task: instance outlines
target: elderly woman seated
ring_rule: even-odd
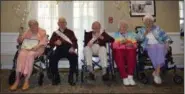
[[[20,81],[20,77],[22,74],[25,78],[24,84],[23,85],[22,90],[25,90],[29,88],[29,80],[30,76],[32,73],[33,66],[34,60],[37,57],[43,54],[43,53],[45,49],[46,44],[47,46],[47,40],[46,31],[40,28],[39,27],[38,22],[35,20],[30,20],[28,23],[30,29],[27,31],[23,33],[23,35],[18,37],[18,40],[17,38],[18,43],[22,43],[25,39],[35,39],[39,41],[38,44],[31,49],[24,48],[24,47],[19,50],[18,59],[17,57],[16,74],[16,80],[12,86],[10,86],[10,90],[16,90]]]
[[[154,24],[154,18],[150,15],[149,14],[144,16],[143,21],[145,26],[139,29],[138,28],[138,33],[137,38],[142,42],[141,46],[147,51],[148,55],[152,62],[154,69],[155,69],[152,74],[154,78],[154,82],[157,84],[161,84],[162,82],[160,75],[160,69],[165,63],[165,57],[167,50],[169,46],[168,45],[172,42],[169,36],[158,26]]]
[[[114,33],[115,42],[113,44],[113,55],[117,66],[121,77],[123,80],[123,84],[126,85],[134,85],[136,84],[134,80],[133,79],[133,75],[136,64],[136,51],[137,45],[136,38],[135,40],[136,34],[134,32],[126,30],[128,29],[128,25],[126,21],[122,20],[121,22],[120,20],[119,27],[119,31]],[[127,69],[126,67],[127,65]]]

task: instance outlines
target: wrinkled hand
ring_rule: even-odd
[[[87,45],[87,46],[92,47],[93,44],[90,40]]]
[[[23,40],[22,36],[19,36],[17,40],[18,43],[22,43],[23,41]]]
[[[150,28],[146,28],[146,30],[144,34],[145,36],[150,32]]]
[[[34,47],[30,50],[35,51],[39,49],[39,45],[38,45]]]
[[[169,52],[170,48],[168,43],[167,42],[165,45],[165,47]]]
[[[102,36],[100,36],[99,39],[103,40],[105,38]]]
[[[69,50],[69,53],[75,53],[75,50],[72,46]]]
[[[57,40],[56,42],[55,40],[55,45],[59,46],[63,43],[62,42],[61,40]]]
[[[126,43],[126,39],[122,39],[120,42],[121,44],[125,44]]]
[[[126,46],[128,47],[132,47],[135,46],[131,43],[127,43]]]

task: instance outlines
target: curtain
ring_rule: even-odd
[[[58,20],[58,6],[56,1],[28,1],[28,7],[32,8],[30,10],[30,12],[28,17],[28,21],[30,19],[35,19],[39,22],[39,26],[44,29],[45,29],[47,33],[49,36],[50,39],[52,32],[58,28],[57,22]]]
[[[61,1],[58,3],[59,7],[59,17],[62,16],[66,18],[67,22],[67,26],[68,28],[73,30],[78,40],[78,46],[79,66],[81,69],[81,59],[83,59],[83,50],[84,42],[83,44],[84,38],[84,30],[90,31],[91,30],[91,26],[94,21],[99,21],[101,24],[103,29],[104,27],[104,2],[102,1]]]
[[[47,32],[47,34],[51,37],[52,32],[58,28],[57,22],[58,20],[58,6],[56,1],[38,1],[38,16],[37,18],[40,25],[40,27],[44,28]]]
[[[103,29],[104,27],[104,10],[103,1],[74,1],[73,4],[73,29],[75,33],[76,37],[77,35],[79,48],[78,50],[79,52],[79,60],[83,59],[84,57],[83,52],[84,46],[83,48],[84,44],[83,42],[84,38],[84,30],[89,31],[91,30],[91,26],[94,21],[99,21],[101,24]],[[79,65],[80,67],[82,63],[79,63]],[[79,62],[81,62],[80,60]]]
[[[38,20],[40,27],[46,30],[48,35],[51,36],[52,32],[58,29],[58,25],[57,24],[58,18],[62,16],[66,18],[67,23],[67,27],[72,30],[73,30],[78,40],[78,47],[79,63],[79,67],[81,67],[81,60],[83,57],[83,46],[84,34],[84,30],[90,31],[91,30],[91,26],[94,21],[99,21],[101,24],[103,29],[104,27],[104,2],[102,1],[29,1],[30,7],[32,7],[33,8],[29,15],[28,19],[32,18],[36,18]]]

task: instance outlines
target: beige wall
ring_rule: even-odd
[[[179,30],[179,20],[178,1],[156,1],[156,24],[158,25],[166,31],[169,32],[178,32]],[[114,2],[115,1],[105,1],[105,26],[109,31],[113,31],[113,32],[117,30],[117,25],[120,19],[126,19],[130,22],[129,23],[130,30],[134,30],[135,26],[142,25],[142,17],[130,17],[129,8],[129,2],[127,1],[122,2],[123,7],[120,10],[115,7]],[[111,16],[112,16],[114,20],[114,23],[112,24],[108,24],[108,17]]]
[[[130,17],[129,10],[129,2],[127,1],[123,1],[122,3],[123,7],[119,10],[114,6],[113,1],[105,1],[104,10],[105,22],[105,26],[109,32],[112,32],[117,30],[117,24],[120,19],[125,19],[126,17],[129,21],[130,25],[129,25],[131,30],[133,30],[135,26],[140,25],[142,25],[142,22],[141,17]],[[178,1],[156,1],[156,24],[157,24],[166,31],[169,32],[178,32],[179,30],[179,24],[178,5]],[[19,3],[19,1],[1,1],[1,32],[17,32],[19,29],[21,19],[19,18],[15,15],[15,11],[13,11],[12,6]],[[112,24],[108,24],[108,17],[111,16],[114,18],[114,23]],[[24,6],[26,2],[24,1],[20,1],[21,3],[21,7],[23,4]],[[24,7],[23,5],[22,9]]]
[[[14,9],[13,11],[13,6],[19,3],[19,1],[1,1],[1,32],[15,32],[19,31],[19,28],[21,20],[18,16],[16,16]],[[25,3],[27,2],[24,1],[20,1],[20,3],[23,9],[25,7]]]

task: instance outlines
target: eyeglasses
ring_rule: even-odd
[[[58,22],[61,23],[67,23],[65,22]]]

